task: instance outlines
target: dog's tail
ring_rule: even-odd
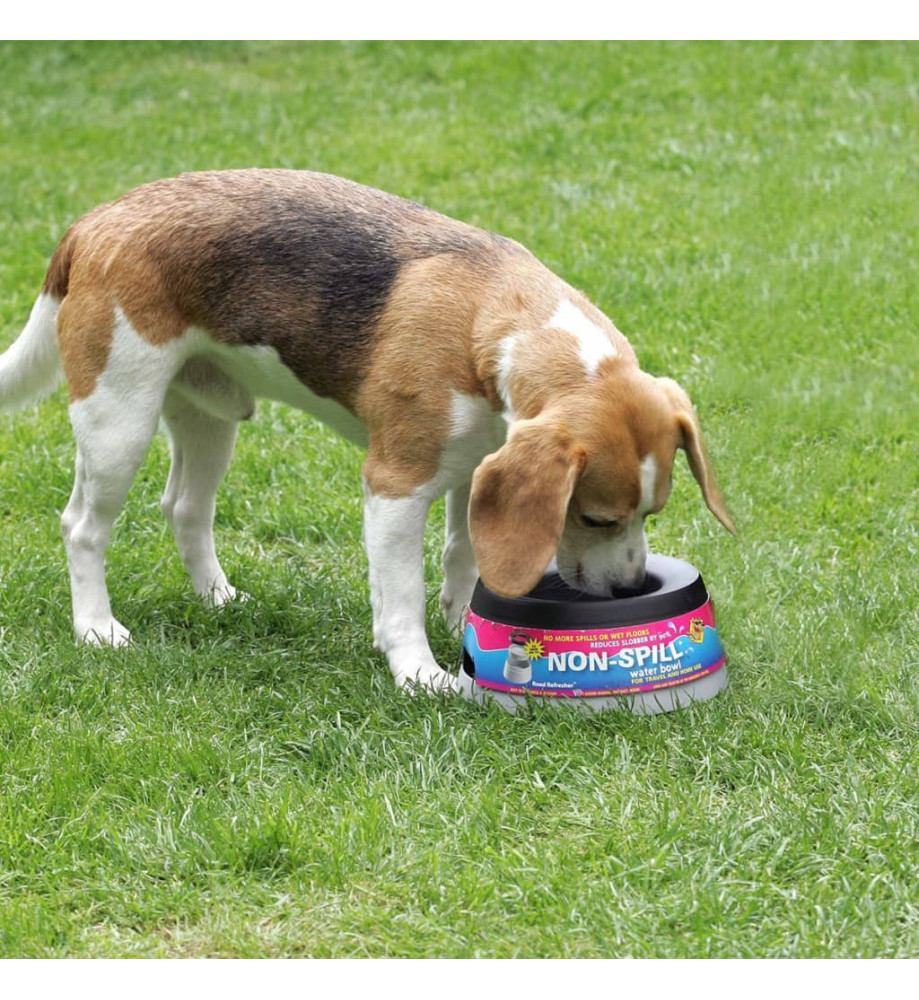
[[[0,412],[21,409],[30,403],[39,401],[53,391],[60,378],[61,367],[56,335],[56,322],[58,310],[68,288],[73,239],[69,232],[62,241],[53,257],[41,292],[33,307],[29,320],[18,338],[0,357]]]
[[[60,361],[56,339],[56,317],[60,301],[43,292],[35,302],[28,323],[18,338],[0,358],[0,412],[17,410],[48,395],[57,385],[60,374]]]

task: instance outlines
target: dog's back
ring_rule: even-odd
[[[352,404],[376,326],[403,270],[411,263],[445,255],[484,271],[494,271],[499,256],[528,254],[516,243],[438,214],[413,202],[330,175],[289,170],[242,170],[191,174],[147,184],[85,215],[66,233],[51,262],[43,291],[58,302],[75,295],[84,311],[87,298],[102,293],[118,304],[140,335],[156,345],[181,336],[190,326],[206,331],[223,345],[265,345],[276,350],[284,364],[314,393]]]

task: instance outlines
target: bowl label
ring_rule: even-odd
[[[463,647],[474,663],[476,685],[496,691],[552,697],[581,697],[622,695],[659,690],[687,683],[719,670],[725,663],[725,652],[716,629],[711,600],[694,611],[665,620],[607,630],[552,631],[512,626],[488,620],[469,610],[464,630]]]

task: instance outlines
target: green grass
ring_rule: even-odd
[[[254,599],[212,615],[196,605],[156,505],[169,460],[158,439],[121,516],[109,560],[113,605],[137,641],[124,653],[73,648],[59,516],[71,486],[72,452],[63,395],[0,426],[0,956],[919,956],[916,860],[919,847],[919,465],[918,461],[919,51],[915,45],[296,45],[267,44],[0,44],[0,343],[10,343],[25,321],[57,238],[77,215],[143,181],[189,169],[262,165],[313,168],[347,175],[517,238],[590,296],[630,335],[647,370],[679,379],[695,399],[740,535],[733,541],[714,524],[684,467],[651,545],[700,565],[716,601],[732,679],[726,693],[689,711],[651,719],[538,710],[519,718],[459,701],[399,696],[371,645],[368,600],[360,542],[359,453],[298,413],[265,403],[242,436],[219,506],[218,542],[231,579]],[[431,633],[444,663],[458,652],[434,612],[441,513],[437,508],[427,546]]]

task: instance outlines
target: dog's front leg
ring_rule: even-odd
[[[453,678],[438,666],[430,649],[425,632],[425,591],[423,575],[423,535],[431,498],[417,491],[407,496],[394,498],[375,495],[365,480],[364,538],[368,559],[373,621],[374,646],[386,656],[397,687],[409,689],[424,688],[434,692],[453,689]]]
[[[468,526],[468,511],[471,487],[471,482],[447,491],[446,498],[446,535],[442,561],[444,581],[440,597],[441,608],[451,629],[458,629],[462,623],[466,609],[470,601],[478,574]]]

